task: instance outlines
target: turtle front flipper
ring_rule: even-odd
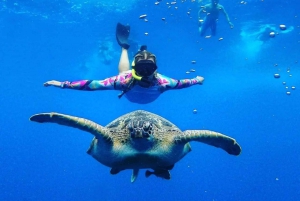
[[[30,120],[33,121],[40,123],[55,123],[66,126],[77,128],[84,131],[88,132],[92,134],[96,137],[104,137],[109,138],[108,134],[107,129],[100,125],[94,122],[87,119],[77,117],[58,113],[52,112],[50,113],[44,113],[36,114],[30,117]]]
[[[176,138],[176,141],[186,142],[195,141],[201,142],[210,145],[221,148],[231,155],[238,155],[241,153],[241,149],[240,145],[236,142],[236,140],[230,137],[220,133],[208,130],[188,130],[186,131],[185,131]]]

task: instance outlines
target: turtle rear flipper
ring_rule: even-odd
[[[153,171],[146,170],[145,175],[147,178],[153,174],[154,175],[158,177],[160,177],[164,179],[170,180],[171,178],[171,176],[169,170],[161,169],[156,169]]]
[[[139,169],[133,169],[133,170],[131,178],[131,182],[133,183],[137,178],[139,171]]]
[[[133,169],[133,171],[131,177],[131,181],[132,183],[137,179],[139,171],[139,169]],[[111,168],[110,173],[113,175],[117,174],[121,171],[123,170],[116,168]]]
[[[240,145],[236,142],[236,140],[230,137],[220,133],[208,130],[189,130],[185,131],[175,139],[184,142],[197,141],[220,148],[221,148],[231,155],[238,155],[241,153],[241,149]]]
[[[110,173],[110,174],[114,175],[119,173],[121,170],[117,168],[111,168]]]
[[[52,112],[50,113],[44,113],[36,114],[30,117],[30,120],[33,121],[40,123],[55,123],[66,126],[77,128],[84,131],[88,132],[92,134],[96,137],[104,137],[109,138],[108,134],[107,129],[100,125],[94,122],[87,119],[58,113]]]

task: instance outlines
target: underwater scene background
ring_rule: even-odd
[[[1,111],[0,120],[0,200],[132,200],[243,200],[247,201],[268,200],[298,200],[300,196],[300,153],[299,149],[300,133],[300,80],[299,57],[300,53],[299,4],[296,0],[279,1],[275,0],[221,1],[235,27],[231,30],[224,17],[220,14],[216,36],[208,38],[199,36],[197,14],[200,7],[210,1],[173,1],[135,0],[118,1],[114,0],[38,0],[24,1],[0,0],[0,51],[2,92],[0,98]],[[131,170],[125,170],[114,176],[109,174],[109,169],[85,153],[93,136],[78,130],[51,124],[41,125],[29,121],[29,117],[36,113],[53,111],[88,118],[104,126],[121,115],[139,109],[158,114],[174,123],[181,129],[209,129],[234,137],[242,147],[242,154],[236,158],[219,149],[195,142],[191,142],[192,152],[175,165],[171,173],[172,177],[169,181],[154,177],[144,178],[144,169],[135,183],[130,183]],[[42,87],[44,82],[53,79],[58,80],[103,79],[117,74],[120,50],[115,38],[115,27],[118,22],[131,25],[131,38],[130,59],[144,43],[156,56],[160,73],[176,79],[193,78],[201,74],[205,79],[204,84],[180,90],[167,91],[150,104],[138,104],[129,102],[125,97],[118,99],[119,91],[99,91],[89,92]],[[147,21],[138,17],[147,13]],[[276,33],[275,37],[269,37],[270,30]],[[287,30],[281,30],[279,25],[285,25]],[[274,74],[280,74],[280,78],[274,78]],[[186,74],[191,68],[196,71]]]

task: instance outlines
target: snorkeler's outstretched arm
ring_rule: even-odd
[[[116,89],[117,90],[121,90],[123,85],[127,83],[125,81],[124,83],[125,77],[125,75],[117,75],[119,76],[115,76],[102,80],[88,80],[70,81],[66,81],[62,82],[54,80],[48,81],[44,83],[44,87],[53,86],[63,88],[79,90],[93,91],[94,90],[112,90]]]
[[[113,87],[113,83],[109,82],[111,80],[106,79],[104,80],[88,80],[70,81],[66,81],[62,82],[54,80],[45,82],[44,85],[45,87],[52,86],[63,88],[79,90],[84,90],[88,91],[97,90],[114,89]]]
[[[204,78],[200,76],[195,77],[197,78],[188,79],[184,79],[178,80],[171,78],[168,77],[160,74],[157,74],[157,78],[160,85],[161,86],[163,87],[163,92],[164,90],[175,89],[180,89],[185,88],[198,84],[202,84],[204,80]]]

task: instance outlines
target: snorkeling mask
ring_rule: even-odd
[[[147,51],[147,47],[146,46],[142,46],[139,52],[136,54],[132,63],[132,74],[135,79],[141,81],[144,77],[144,80],[148,77],[154,74],[154,73],[157,69],[156,63],[156,59],[155,55]]]
[[[126,88],[117,96],[120,98],[126,93],[135,85],[136,81],[141,81],[139,84],[141,87],[148,88],[150,87],[152,83],[152,78],[150,81],[149,76],[153,75],[157,69],[156,63],[156,59],[155,55],[147,51],[147,46],[143,45],[140,49],[136,54],[132,63],[132,77],[135,79],[132,79]]]

